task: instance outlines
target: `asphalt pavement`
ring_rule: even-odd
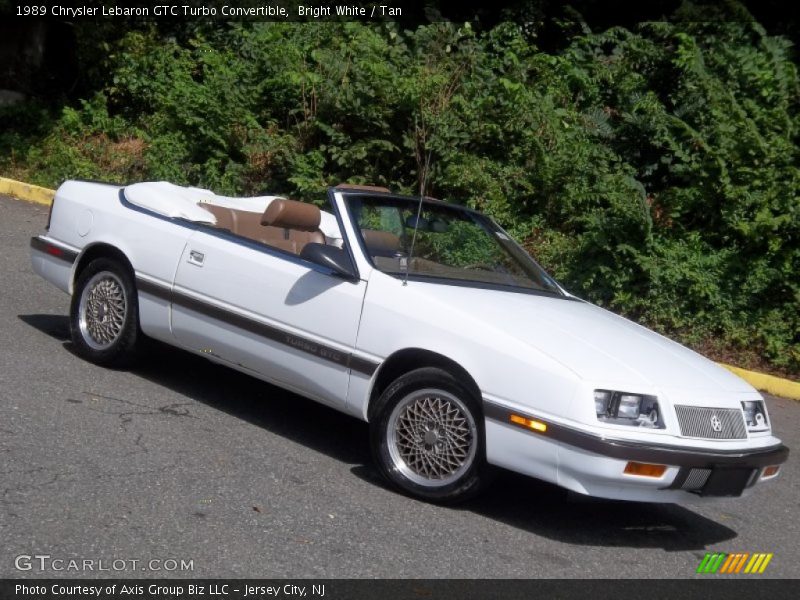
[[[0,561],[0,577],[83,576],[158,577],[391,577],[395,578],[692,577],[705,552],[770,552],[775,554],[763,577],[797,577],[800,572],[800,476],[797,453],[791,456],[778,480],[746,497],[687,506],[580,500],[550,485],[502,472],[486,494],[456,509],[420,503],[387,489],[371,462],[366,425],[315,403],[178,350],[156,345],[142,364],[128,371],[102,369],[75,357],[68,340],[68,297],[31,272],[28,239],[43,230],[48,209],[0,196]],[[768,405],[776,434],[791,448],[800,449],[800,403],[769,396]],[[70,569],[91,560],[94,571]]]

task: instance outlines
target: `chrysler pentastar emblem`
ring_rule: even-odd
[[[722,425],[721,421],[715,413],[711,418],[710,420],[712,429],[714,432],[720,432],[722,429]]]

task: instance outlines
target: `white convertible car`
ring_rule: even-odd
[[[698,497],[738,496],[777,476],[789,450],[773,435],[765,401],[750,385],[707,359],[647,329],[569,294],[541,269],[499,226],[478,212],[432,199],[397,196],[382,188],[342,185],[329,190],[330,211],[282,197],[232,198],[157,181],[123,186],[69,180],[57,190],[46,233],[31,240],[33,270],[71,296],[70,322],[74,347],[86,359],[102,365],[121,365],[132,358],[146,335],[296,392],[368,422],[375,460],[382,473],[399,489],[429,501],[446,502],[464,499],[479,490],[493,464],[595,497],[674,503]]]

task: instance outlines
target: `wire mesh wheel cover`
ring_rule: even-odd
[[[102,350],[108,348],[119,338],[124,326],[127,307],[127,299],[123,284],[116,275],[108,271],[103,271],[94,275],[83,288],[79,308],[79,327],[84,340],[93,350]]]
[[[462,401],[452,394],[443,390],[430,388],[411,392],[396,405],[390,416],[387,429],[389,451],[394,467],[414,483],[429,487],[441,487],[454,482],[468,470],[475,457],[477,442],[477,431],[473,417]]]

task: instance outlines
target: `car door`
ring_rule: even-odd
[[[172,316],[173,333],[181,345],[217,360],[235,365],[322,402],[340,408],[345,405],[350,368],[366,286],[366,281],[344,279],[294,255],[234,236],[207,229],[198,229],[191,235],[178,266],[173,293]]]

